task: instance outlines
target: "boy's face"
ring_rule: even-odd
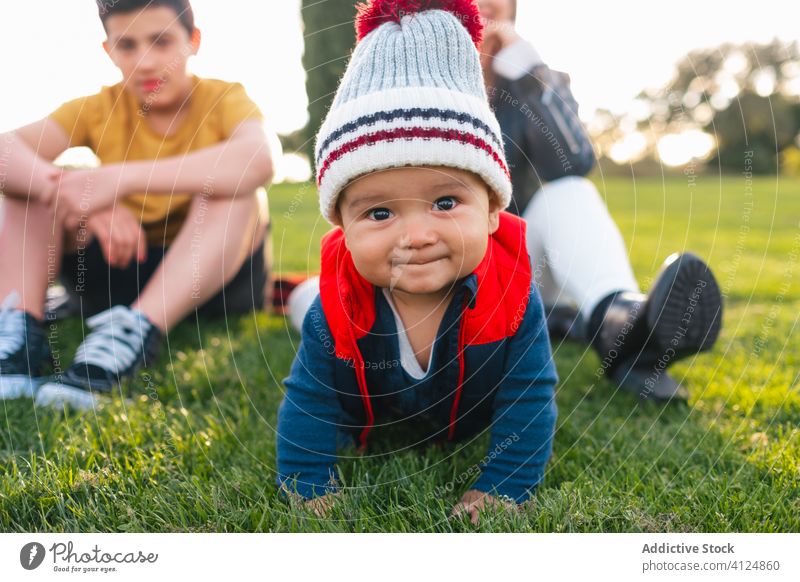
[[[393,294],[422,295],[444,297],[449,293],[454,282],[470,274],[483,259],[488,243],[488,236],[498,228],[500,208],[488,186],[477,176],[469,172],[443,167],[409,167],[376,172],[353,181],[340,196],[338,214],[355,266],[362,276],[374,285],[389,289]]]
[[[164,6],[158,6],[128,13],[116,14],[109,17],[105,23],[108,37],[104,47],[112,60],[122,73],[125,87],[136,95],[141,104],[147,104],[150,110],[168,110],[180,105],[186,98],[190,83],[186,69],[188,58],[196,53],[199,46],[200,37],[198,29],[191,37],[180,21],[174,9]]]

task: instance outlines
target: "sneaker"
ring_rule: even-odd
[[[137,370],[154,362],[161,341],[161,333],[142,313],[125,306],[115,306],[88,319],[87,324],[91,331],[77,350],[73,363],[67,371],[56,380],[48,382],[40,388],[36,400],[36,406],[62,407],[67,406],[80,410],[92,409],[99,403],[103,395],[109,394],[124,378],[133,376]]]
[[[0,400],[6,400],[33,396],[38,388],[46,379],[42,373],[42,366],[49,354],[49,348],[45,333],[41,322],[27,312],[15,308],[19,296],[14,294],[6,298],[0,310]]]

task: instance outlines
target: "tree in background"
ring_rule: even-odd
[[[693,51],[678,63],[673,79],[664,87],[642,91],[637,100],[650,112],[639,124],[639,128],[662,135],[688,129],[701,129],[714,136],[717,142],[717,151],[710,163],[718,163],[723,169],[741,171],[745,151],[752,151],[752,170],[757,173],[775,172],[781,152],[796,147],[800,128],[800,53],[797,42],[786,43],[776,39],[768,44],[747,43],[742,45],[724,44],[718,47]]]
[[[355,0],[302,0],[301,6],[304,29],[305,50],[302,61],[307,75],[306,90],[309,102],[308,110],[310,122],[297,134],[287,137],[284,142],[287,149],[297,150],[307,155],[313,167],[314,138],[331,104],[338,86],[339,79],[344,72],[355,42],[354,18],[356,13]]]

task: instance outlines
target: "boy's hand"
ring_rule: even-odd
[[[112,164],[100,168],[84,170],[63,170],[51,177],[47,186],[40,195],[40,201],[57,209],[57,213],[60,218],[71,216],[90,216],[112,205],[117,198],[122,198],[128,194],[122,164]]]
[[[511,502],[506,501],[478,490],[468,490],[462,497],[459,503],[455,505],[451,513],[451,517],[459,517],[464,514],[468,514],[473,525],[479,525],[479,513],[488,510],[495,511],[504,509],[510,511],[517,511],[517,505]]]
[[[137,262],[141,263],[145,261],[147,256],[147,247],[146,236],[141,226],[130,210],[123,206],[119,205],[114,208],[105,209],[90,216],[87,225],[88,230],[93,234],[98,241],[108,264],[117,268],[126,268],[134,258]]]

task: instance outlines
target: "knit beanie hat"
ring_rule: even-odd
[[[496,194],[503,208],[510,204],[512,187],[499,124],[488,104],[478,50],[483,28],[475,0],[372,0],[360,6],[356,22],[358,41],[329,112],[317,136],[315,159],[321,211],[328,221],[333,222],[337,199],[341,191],[356,178],[379,170],[408,166],[446,166],[472,172],[480,176]]]

